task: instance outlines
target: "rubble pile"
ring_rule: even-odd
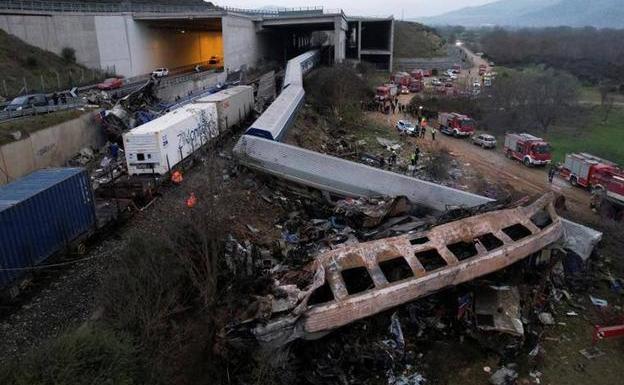
[[[265,185],[255,191],[264,201],[279,205],[288,213],[274,222],[282,237],[271,244],[260,245],[230,238],[226,259],[231,276],[244,277],[252,282],[237,314],[231,318],[221,334],[223,340],[256,352],[262,350],[273,375],[287,383],[295,377],[299,383],[322,384],[415,384],[436,383],[440,376],[434,345],[440,342],[469,346],[494,364],[482,373],[493,384],[509,384],[522,380],[526,383],[540,383],[540,370],[545,352],[542,344],[548,329],[558,322],[561,303],[572,303],[569,292],[580,285],[579,269],[584,263],[560,245],[561,223],[552,206],[552,196],[546,196],[526,207],[526,202],[496,202],[472,209],[453,209],[443,213],[428,212],[413,205],[404,197],[348,198],[332,202],[308,191]],[[473,243],[478,255],[491,256],[488,251],[506,248],[488,237],[474,237],[480,226],[493,226],[491,232],[504,239],[494,227],[518,221],[531,230],[528,235],[512,226],[504,245],[525,242],[534,246],[516,252],[512,246],[505,254],[509,264],[498,264],[487,270],[485,260],[474,263],[479,272],[455,282],[466,270],[455,271],[447,277],[444,268],[425,269],[412,280],[416,291],[406,294],[402,290],[412,282],[403,274],[413,266],[394,266],[390,272],[379,263],[385,279],[375,275],[376,267],[367,259],[380,252],[388,260],[393,246],[404,240],[416,250],[423,244],[422,238],[455,240],[455,236],[465,239],[462,245],[446,245],[461,263]],[[371,275],[367,280],[355,272],[360,256]],[[352,279],[348,280],[345,271],[354,270]],[[263,231],[248,225],[251,234]],[[382,292],[399,288],[389,294]]]

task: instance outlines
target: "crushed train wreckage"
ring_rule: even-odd
[[[550,192],[528,206],[492,211],[436,226],[428,230],[385,239],[347,245],[322,253],[305,269],[312,278],[306,288],[290,284],[281,285],[277,280],[272,294],[259,298],[260,305],[266,318],[257,322],[252,332],[259,341],[272,346],[280,346],[297,338],[314,339],[344,325],[406,303],[448,287],[472,280],[504,268],[544,249],[561,239],[564,233],[562,221],[553,208],[553,196]]]

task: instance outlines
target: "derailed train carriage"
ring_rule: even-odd
[[[293,123],[297,112],[303,103],[305,94],[303,86],[303,76],[316,66],[320,60],[320,52],[317,50],[312,50],[298,56],[290,60],[287,65],[281,94],[276,99],[267,109],[249,128],[245,134],[276,141],[281,141],[287,130]]]

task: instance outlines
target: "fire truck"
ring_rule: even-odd
[[[418,80],[423,80],[424,76],[423,70],[417,69],[418,70],[413,70],[410,74],[413,79]]]
[[[560,177],[568,181],[574,186],[579,186],[591,189],[598,186],[604,186],[607,181],[614,175],[624,176],[624,172],[616,164],[612,162],[587,153],[575,153],[566,155],[565,161],[559,171]]]
[[[375,99],[378,101],[392,100],[397,94],[398,93],[398,89],[396,85],[394,84],[385,84],[387,85],[377,87],[376,92]]]
[[[409,73],[405,72],[396,72],[398,73],[394,73],[391,77],[391,81],[395,84],[399,85],[400,86],[409,86],[411,79],[411,77]]]
[[[624,175],[613,175],[609,178],[604,180],[603,184],[595,186],[592,191],[591,207],[600,213],[600,216],[618,221],[624,221]]]
[[[472,135],[475,131],[475,121],[468,116],[456,113],[439,113],[438,120],[440,131],[448,135],[452,135],[455,137],[463,137]]]
[[[552,158],[549,144],[541,138],[525,133],[518,134],[514,133],[509,133],[505,135],[504,151],[506,156],[511,159],[515,159],[521,161],[524,165],[528,167],[536,165],[542,165],[551,164]]]

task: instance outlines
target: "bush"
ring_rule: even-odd
[[[340,127],[358,125],[362,117],[361,103],[372,99],[372,92],[368,87],[366,81],[359,76],[353,68],[345,65],[338,65],[333,67],[327,67],[321,68],[313,73],[307,82],[306,86],[309,91],[310,103],[318,109],[320,113],[328,117],[333,125]]]
[[[64,47],[61,52],[61,56],[66,63],[75,63],[76,61],[75,49],[74,49],[70,47]]]
[[[27,56],[25,62],[26,66],[32,68],[37,67],[38,63],[38,59],[36,57],[32,56],[28,55],[30,56]]]
[[[0,369],[0,383],[4,385],[35,385],[39,384],[72,385],[108,384],[123,385],[141,384],[142,370],[138,357],[138,353],[130,339],[120,336],[109,330],[92,326],[87,326],[65,335],[32,352],[18,361],[14,361]]]

